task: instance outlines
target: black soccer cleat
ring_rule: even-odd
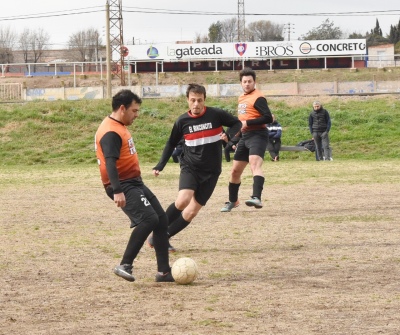
[[[175,281],[170,271],[166,273],[162,274],[161,273],[157,273],[155,277],[155,281],[158,282],[175,282]]]
[[[124,279],[128,281],[133,282],[135,281],[135,279],[132,274],[132,270],[133,266],[129,264],[121,264],[123,265],[119,265],[114,268],[114,273]]]

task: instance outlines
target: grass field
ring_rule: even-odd
[[[245,171],[240,192],[241,206],[229,213],[219,213],[226,199],[230,163],[223,162],[223,172],[213,196],[189,227],[170,241],[179,250],[170,256],[170,261],[186,256],[193,258],[199,266],[200,276],[191,286],[154,282],[155,266],[154,250],[145,246],[134,264],[135,283],[129,283],[115,276],[111,270],[119,262],[130,233],[128,219],[106,196],[101,185],[93,148],[94,134],[99,123],[110,111],[110,101],[63,101],[0,105],[0,307],[0,334],[119,334],[161,335],[258,334],[307,335],[312,334],[381,334],[398,335],[400,327],[400,244],[400,167],[399,162],[400,104],[398,95],[374,97],[328,97],[322,102],[330,112],[333,124],[331,134],[334,162],[316,162],[313,153],[282,153],[281,162],[264,161],[266,180],[263,196],[264,207],[258,211],[243,204],[250,194],[252,179],[249,170]],[[176,199],[179,165],[171,162],[156,180],[150,173],[157,161],[175,118],[187,108],[185,98],[171,100],[144,100],[140,117],[131,128],[139,154],[144,179],[165,208]],[[308,138],[307,119],[313,98],[271,99],[270,106],[284,127],[282,143],[292,145]],[[210,100],[209,105],[222,107],[234,113],[237,100]]]
[[[67,164],[95,164],[95,156],[93,151],[94,134],[100,122],[110,111],[110,100],[91,100],[89,101],[73,101],[35,102],[23,104],[0,104],[0,166],[16,165]],[[369,160],[398,158],[400,154],[399,140],[400,136],[400,102],[398,94],[389,96],[335,97],[325,97],[322,103],[330,113],[332,120],[332,127],[330,135],[334,158],[341,159],[364,159]],[[185,112],[187,108],[186,98],[182,97],[178,99],[144,100],[139,117],[130,128],[132,132],[142,163],[157,162],[177,116]],[[294,145],[311,137],[308,128],[308,119],[312,102],[316,97],[278,97],[269,99],[270,108],[277,116],[283,127],[282,144],[287,145]],[[236,115],[237,98],[229,99],[207,99],[207,105],[223,108]],[[310,156],[283,152],[283,158],[293,160],[311,160]]]

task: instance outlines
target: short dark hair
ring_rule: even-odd
[[[204,100],[206,97],[206,90],[204,86],[198,84],[194,84],[192,83],[188,85],[186,92],[186,96],[187,98],[189,97],[189,93],[191,92],[199,94],[203,94],[204,96]]]
[[[253,69],[249,68],[245,68],[240,71],[240,81],[242,81],[242,78],[245,76],[252,76],[254,81],[256,81],[256,73]]]
[[[138,95],[127,89],[122,89],[124,90],[121,90],[113,96],[112,101],[112,107],[113,111],[115,111],[119,109],[121,105],[125,106],[127,108],[134,102],[138,103],[140,105],[142,102],[142,100]]]

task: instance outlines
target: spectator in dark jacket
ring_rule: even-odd
[[[273,114],[272,113],[273,121],[273,122],[267,125],[268,130],[269,134],[269,139],[267,148],[270,154],[272,162],[273,161],[279,161],[279,153],[281,146],[281,142],[282,128],[275,115]]]
[[[327,110],[325,110],[319,101],[313,101],[313,110],[309,116],[309,130],[312,135],[315,142],[316,152],[318,161],[322,160],[326,160],[328,161],[333,160],[331,156],[331,152],[329,140],[329,133],[331,126],[331,121],[329,113]]]

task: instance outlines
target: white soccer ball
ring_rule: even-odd
[[[197,265],[193,259],[187,257],[183,257],[176,260],[173,264],[171,269],[171,273],[176,283],[181,284],[189,284],[191,283],[197,278],[198,274],[198,269]]]

